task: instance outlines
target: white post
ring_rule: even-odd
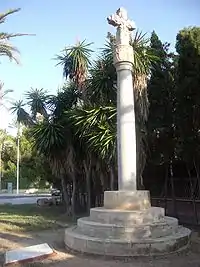
[[[108,23],[116,27],[117,27],[116,42],[114,57],[114,64],[116,68],[117,74],[117,132],[118,154],[118,184],[119,190],[124,191],[132,191],[137,190],[136,179],[136,142],[135,119],[134,101],[133,82],[132,68],[133,66],[133,49],[130,45],[130,31],[134,30],[135,27],[132,21],[128,20],[126,10],[123,8],[119,8],[116,13],[108,18]]]
[[[16,176],[17,180],[16,189],[16,193],[19,194],[19,179],[20,173],[19,175],[20,171],[20,124],[18,121],[18,125],[17,140],[17,169],[16,174],[17,178]]]
[[[0,143],[0,192],[2,189],[2,157],[3,143]]]
[[[121,62],[116,64],[115,64],[117,72],[117,82],[118,86],[117,99],[117,133],[118,155],[118,184],[119,190],[136,190],[136,144],[135,121],[134,102],[133,89],[132,66],[132,62]]]

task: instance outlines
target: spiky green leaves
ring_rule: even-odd
[[[76,135],[82,140],[87,143],[89,150],[97,153],[102,159],[115,162],[116,158],[116,107],[111,106],[101,107],[87,108],[83,109],[85,108],[77,109],[72,111],[66,112],[66,116],[70,119],[71,123],[75,129]]]
[[[86,43],[85,40],[81,42],[79,42],[74,46],[68,47],[63,50],[61,55],[57,55],[56,59],[59,61],[57,65],[61,64],[62,66],[63,64],[63,74],[66,79],[68,78],[74,82],[77,86],[78,89],[82,90],[84,87],[84,83],[87,77],[88,71],[88,69],[91,64],[90,58],[93,51],[88,47],[90,47],[92,43]]]

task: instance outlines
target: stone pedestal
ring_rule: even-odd
[[[150,203],[149,192],[147,191],[109,191],[104,193],[104,207],[91,209],[89,217],[78,219],[77,226],[65,230],[65,243],[66,247],[79,252],[92,254],[123,257],[144,256],[152,256],[168,254],[174,252],[187,248],[190,238],[191,231],[189,229],[179,226],[177,219],[165,216],[164,209],[159,207],[151,207]]]

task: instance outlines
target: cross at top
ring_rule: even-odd
[[[123,44],[121,43],[128,45],[130,40],[130,31],[133,31],[135,28],[135,23],[132,21],[128,19],[127,12],[123,7],[120,7],[116,12],[116,14],[114,14],[108,17],[107,19],[109,24],[115,27],[117,27],[117,31],[116,40],[118,44]]]
[[[128,19],[127,12],[125,8],[122,7],[120,8],[116,11],[116,14],[114,14],[108,17],[107,19],[109,24],[110,24],[116,27],[124,27],[122,28],[126,27],[129,31],[133,31],[135,28],[135,23],[132,21]]]

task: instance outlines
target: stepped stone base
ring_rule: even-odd
[[[177,219],[165,216],[164,209],[159,207],[151,207],[149,193],[148,191],[109,191],[104,193],[104,207],[100,208],[91,208],[89,217],[82,218],[77,221],[77,226],[65,230],[65,245],[70,249],[84,253],[95,254],[100,255],[125,257],[130,256],[151,256],[162,255],[177,251],[189,247],[191,231],[188,229],[178,225]]]

